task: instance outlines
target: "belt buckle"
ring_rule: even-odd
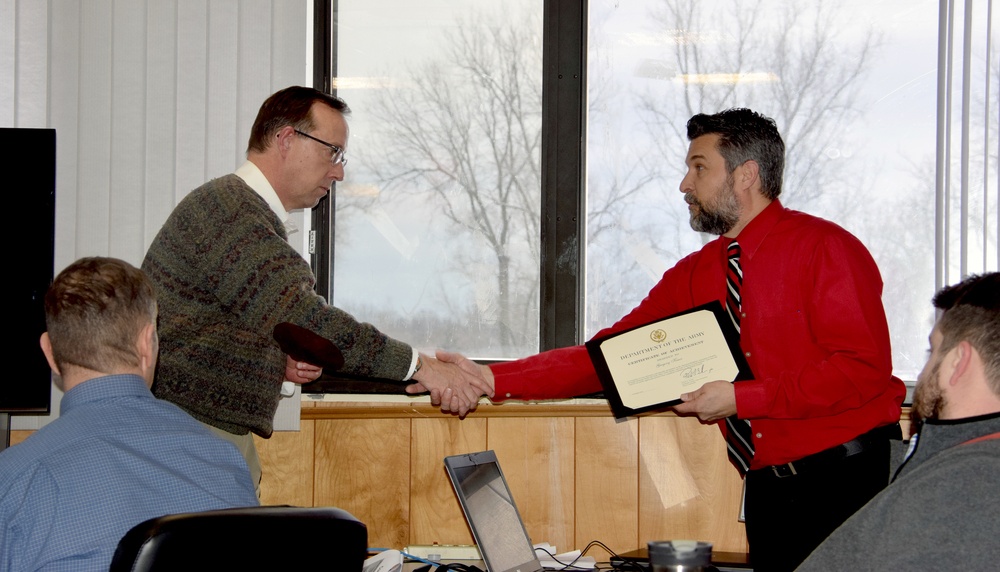
[[[793,463],[791,462],[781,465],[772,465],[771,468],[774,473],[776,477],[781,478],[797,475],[797,471]]]

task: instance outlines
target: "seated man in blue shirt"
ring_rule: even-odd
[[[156,302],[152,284],[142,271],[116,258],[84,258],[71,265],[59,274],[45,296],[46,331],[39,341],[59,387],[65,391],[59,417],[23,442],[0,453],[0,571],[43,570],[107,570],[119,540],[135,524],[165,514],[257,505],[258,501],[245,461],[233,445],[218,438],[175,405],[154,398],[150,390],[157,357]]]

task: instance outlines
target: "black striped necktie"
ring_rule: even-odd
[[[742,476],[748,471],[754,452],[750,422],[739,418],[735,414],[726,418],[727,434],[727,446],[729,457]],[[741,327],[741,292],[743,277],[742,269],[740,263],[741,250],[737,241],[733,239],[728,248],[727,257],[728,261],[726,274],[727,286],[726,308],[739,335]]]

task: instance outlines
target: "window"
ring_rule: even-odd
[[[413,3],[390,0],[340,0],[335,8],[334,89],[352,105],[351,169],[335,194],[332,285],[334,304],[423,350],[444,347],[486,360],[514,358],[585,339],[635,306],[667,267],[711,238],[692,232],[678,188],[687,144],[683,125],[692,114],[744,105],[775,118],[788,146],[783,204],[839,223],[864,241],[881,268],[897,376],[912,382],[924,363],[933,291],[967,273],[997,269],[997,52],[988,3],[974,3],[970,14],[947,0],[788,2],[761,0],[701,0],[493,2]],[[587,81],[573,100],[574,72]]]
[[[542,77],[541,6],[536,2],[411,3],[392,0],[339,0],[334,13],[336,69],[333,89],[351,105],[350,169],[335,193],[332,302],[389,334],[424,350],[447,348],[485,359],[534,354],[539,346],[539,304]]]

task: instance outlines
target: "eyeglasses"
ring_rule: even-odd
[[[346,167],[348,160],[345,151],[340,147],[317,138],[301,131],[294,129],[295,133],[313,140],[327,147],[331,150],[331,155],[330,160],[333,165],[337,165],[339,164]]]

